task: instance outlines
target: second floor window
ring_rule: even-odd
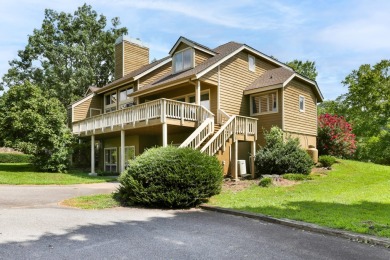
[[[257,95],[251,97],[252,109],[251,114],[258,114],[277,113],[278,111],[278,107],[277,92],[272,92],[274,93],[269,93]]]
[[[115,111],[117,106],[117,95],[116,91],[105,95],[104,104],[105,113],[112,112],[110,111]]]
[[[174,53],[173,61],[173,65],[174,73],[182,71],[193,67],[193,50],[191,49],[186,49],[186,50],[178,52],[175,55]]]
[[[134,99],[135,98],[127,96],[130,95],[132,92],[133,94],[133,88],[134,87],[130,86],[122,89],[120,89],[119,94],[119,105],[121,109],[134,105]]]

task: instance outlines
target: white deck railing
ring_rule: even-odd
[[[226,143],[232,136],[234,141],[236,135],[243,135],[246,137],[250,136],[254,136],[256,141],[257,137],[257,119],[246,117],[234,115],[232,116],[223,124],[218,132],[214,134],[212,138],[202,147],[200,151],[208,154],[209,155],[213,155],[217,153],[221,149],[225,151]]]
[[[132,125],[133,127],[138,123],[143,122],[147,125],[150,120],[160,119],[161,123],[165,123],[168,118],[177,119],[183,121],[199,122],[201,123],[209,118],[213,118],[214,116],[211,112],[203,107],[198,105],[165,99],[161,99],[152,101],[127,108],[99,115],[80,121],[73,123],[72,130],[74,134],[79,134],[83,132],[94,131],[99,129],[103,131],[110,131],[106,129],[112,129],[117,126],[123,127],[126,125]]]

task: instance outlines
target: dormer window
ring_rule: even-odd
[[[193,60],[194,54],[194,50],[191,48],[189,48],[182,51],[180,51],[174,54],[173,59],[173,68],[174,73],[175,73],[194,67],[194,58]]]

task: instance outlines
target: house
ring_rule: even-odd
[[[101,88],[90,87],[86,93],[85,97],[71,105],[68,112],[71,123],[72,132],[81,138],[91,140],[91,174],[98,170],[116,172],[123,170],[127,161],[150,147],[173,145],[198,149],[211,155],[216,155],[224,167],[224,173],[236,178],[238,174],[237,160],[245,160],[253,175],[254,170],[251,155],[255,153],[256,147],[264,144],[263,130],[275,125],[291,135],[299,138],[303,148],[316,145],[317,125],[317,103],[322,101],[323,97],[317,83],[297,73],[286,65],[266,55],[247,45],[235,42],[229,42],[212,49],[181,36],[165,58],[149,63],[149,49],[139,40],[124,36],[117,39],[115,45],[115,81]]]

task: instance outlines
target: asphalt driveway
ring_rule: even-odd
[[[344,239],[312,233],[250,219],[195,209],[191,210],[164,210],[133,208],[124,208],[90,211],[59,207],[58,201],[70,196],[106,192],[110,192],[116,187],[83,187],[79,184],[70,186],[0,186],[0,259],[386,259],[390,259],[390,250],[385,248],[356,243]]]

